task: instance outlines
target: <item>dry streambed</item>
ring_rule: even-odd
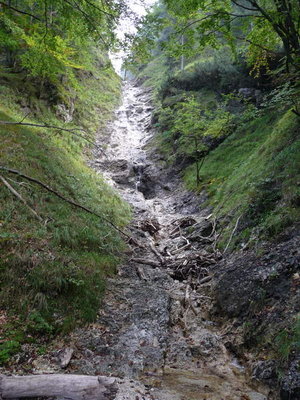
[[[95,151],[94,168],[104,173],[107,179],[133,207],[135,217],[130,229],[133,240],[130,244],[126,260],[120,268],[117,276],[109,280],[106,295],[97,322],[91,326],[78,329],[62,343],[56,345],[51,353],[37,358],[33,366],[35,373],[48,372],[61,372],[118,377],[116,399],[153,400],[274,400],[268,389],[251,380],[246,370],[226,348],[222,332],[214,322],[210,321],[208,312],[211,306],[211,270],[221,257],[216,245],[217,235],[215,222],[209,210],[198,208],[199,200],[184,191],[175,175],[170,172],[163,171],[159,164],[158,156],[152,151],[147,151],[147,144],[153,133],[151,129],[151,108],[150,95],[147,91],[127,84],[124,89],[124,101],[116,115],[116,121],[109,127],[111,132],[107,155]]]

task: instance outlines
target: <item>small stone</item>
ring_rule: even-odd
[[[66,368],[69,364],[71,359],[74,352],[75,351],[71,348],[67,348],[63,350],[62,350],[59,356],[60,362],[60,367],[62,368]]]
[[[250,400],[267,400],[267,397],[264,395],[257,392],[248,392],[247,395],[249,399]]]

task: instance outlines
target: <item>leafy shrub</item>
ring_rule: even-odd
[[[198,100],[195,96],[185,96],[185,98],[172,106],[162,107],[159,114],[157,126],[162,133],[161,139],[164,146],[171,148],[171,150],[176,151],[179,156],[183,156],[196,161],[209,151],[214,148],[231,133],[234,127],[232,123],[232,115],[225,110],[224,104],[220,104],[216,109],[212,110],[208,109],[202,104]]]
[[[28,332],[32,333],[33,334],[44,334],[48,335],[52,333],[54,329],[42,316],[38,311],[34,311],[29,315],[28,319],[27,328]]]
[[[0,365],[2,365],[8,362],[11,356],[19,351],[21,348],[20,342],[19,342],[16,340],[8,340],[10,341],[6,341],[0,344]]]

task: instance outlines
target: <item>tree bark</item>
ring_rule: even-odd
[[[57,397],[61,400],[114,400],[117,392],[114,378],[99,376],[99,377],[79,375],[55,374],[53,375],[12,376],[0,376],[0,399],[14,399],[36,397]]]

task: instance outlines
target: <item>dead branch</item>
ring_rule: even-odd
[[[9,190],[11,192],[26,206],[37,219],[41,222],[43,222],[43,219],[37,214],[35,210],[30,207],[25,200],[4,178],[4,177],[0,175],[0,179]]]
[[[130,261],[133,262],[140,264],[149,265],[156,268],[160,268],[161,265],[158,263],[154,261],[150,260],[143,259],[139,258],[131,258]]]
[[[171,254],[174,255],[175,255],[190,248],[191,246],[191,244],[188,240],[188,243],[180,248],[174,251],[173,250]]]
[[[103,216],[72,200],[66,198],[58,192],[50,187],[44,183],[40,181],[35,178],[30,177],[16,170],[5,167],[0,165],[0,170],[17,175],[32,182],[37,184],[56,196],[57,197],[73,206],[82,210],[101,219],[106,222],[117,231],[121,234],[134,242],[136,242],[132,237],[125,232],[123,231],[119,228],[107,218]]]
[[[158,251],[155,247],[153,243],[153,240],[151,236],[148,232],[144,232],[145,237],[149,239],[149,246],[151,250],[156,256],[160,261],[161,264],[163,264],[165,263],[165,259],[164,258]]]
[[[223,254],[225,254],[229,246],[236,231],[238,227],[239,222],[242,216],[242,213],[237,219],[236,223],[233,230],[232,231],[230,237],[226,246],[224,250]]]
[[[213,221],[213,228],[211,234],[207,237],[210,238],[213,236],[214,236],[214,235],[216,231],[216,219],[214,216]]]
[[[212,276],[208,276],[204,278],[199,281],[200,286],[201,285],[205,283],[210,282],[212,280]]]
[[[149,245],[152,251],[157,257],[160,261],[161,264],[164,264],[165,260],[164,259],[161,255],[156,249],[154,245],[151,242]]]
[[[136,265],[136,270],[137,274],[141,280],[148,281],[149,279],[146,274],[144,270],[144,268],[142,268],[142,267],[138,265],[137,267]]]
[[[179,231],[179,226],[177,226],[170,232],[169,236],[172,238],[173,235],[178,231]]]
[[[61,131],[70,133],[78,137],[83,139],[93,145],[96,146],[96,144],[95,143],[84,136],[76,132],[78,131],[85,132],[87,132],[83,129],[79,128],[73,128],[69,129],[47,124],[38,124],[21,122],[26,118],[22,118],[24,119],[18,122],[6,121],[0,121],[0,125],[17,125],[36,127],[51,129],[53,129]]]
[[[195,315],[196,317],[198,314],[198,313],[192,303],[192,301],[190,297],[190,287],[191,279],[189,279],[189,281],[186,286],[184,302],[184,305],[187,309],[187,313],[190,307],[191,309]]]
[[[195,299],[198,300],[212,300],[212,298],[208,296],[202,295],[198,295],[200,296],[195,296]]]

